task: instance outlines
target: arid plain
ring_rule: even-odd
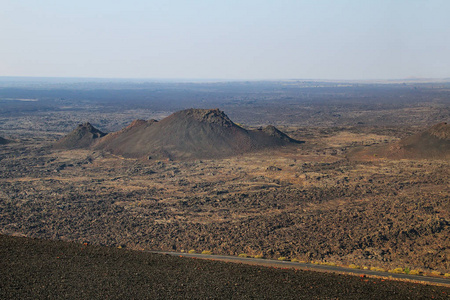
[[[80,87],[39,88],[1,87],[0,97],[7,98],[0,105],[0,136],[9,140],[0,146],[0,230],[2,234],[61,240],[134,249],[209,252],[220,254],[258,256],[388,270],[397,269],[444,275],[450,273],[450,173],[448,125],[443,127],[437,154],[430,157],[386,154],[403,140],[450,119],[450,87],[449,83],[357,84],[338,85],[334,83],[280,82],[274,83],[194,84],[142,88],[118,87],[116,93],[106,93],[108,88],[91,89],[83,87],[78,94],[73,93]],[[220,109],[235,123],[247,130],[258,130],[260,126],[274,125],[290,137],[301,142],[215,158],[129,157],[94,148],[70,149],[54,148],[56,142],[86,121],[103,132],[119,131],[136,119],[162,119],[174,112],[191,107]]]

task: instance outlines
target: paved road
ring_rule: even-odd
[[[419,281],[425,283],[432,283],[450,286],[450,279],[403,274],[398,274],[382,272],[367,270],[355,269],[324,265],[320,265],[305,263],[264,259],[248,258],[238,257],[234,256],[214,255],[195,254],[185,253],[171,252],[151,251],[154,253],[164,254],[176,256],[180,256],[200,259],[215,260],[256,265],[283,268],[293,268],[306,270],[321,271],[341,273],[365,275],[370,276],[390,277],[397,279]]]

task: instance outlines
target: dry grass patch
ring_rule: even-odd
[[[419,270],[413,269],[414,270],[410,270],[409,273],[411,275],[421,275],[423,272]]]
[[[432,270],[431,275],[435,276],[439,276],[443,274],[439,271],[433,271]]]
[[[394,269],[388,270],[389,273],[400,274],[405,274],[405,272],[403,268],[396,268]]]

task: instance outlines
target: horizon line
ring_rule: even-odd
[[[88,80],[101,81],[119,81],[123,82],[128,81],[145,81],[175,83],[185,83],[194,82],[198,83],[205,82],[266,82],[278,82],[297,81],[320,82],[349,82],[356,83],[360,82],[365,83],[394,82],[392,83],[405,82],[445,82],[450,81],[450,77],[417,77],[395,78],[354,79],[340,79],[318,78],[161,78],[139,77],[95,77],[71,76],[67,77],[63,76],[4,76],[0,76],[0,81],[3,80],[10,81],[17,80],[26,82],[36,80],[40,81],[45,80],[59,80],[68,81],[73,80],[83,82],[88,82]]]

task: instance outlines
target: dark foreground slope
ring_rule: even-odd
[[[393,159],[450,159],[450,124],[442,122],[411,136],[405,138],[391,145],[376,146],[363,148],[351,154],[357,157],[383,157]]]
[[[98,141],[94,147],[98,150],[105,150],[118,155],[137,158],[148,156],[148,157],[185,159],[194,158],[202,159],[207,158],[220,158],[267,148],[272,148],[286,145],[297,142],[270,125],[263,129],[251,131],[245,129],[232,122],[225,113],[217,109],[188,109],[177,112],[158,122],[153,120],[147,121],[140,121],[119,132],[111,134]]]
[[[2,137],[0,137],[0,145],[4,145],[10,143],[10,141]]]
[[[306,271],[268,268],[230,263],[197,260],[112,248],[71,243],[4,236],[0,236],[0,299],[205,299],[209,298],[220,299],[391,299],[449,299],[450,288],[410,283],[361,278],[352,276]]]

